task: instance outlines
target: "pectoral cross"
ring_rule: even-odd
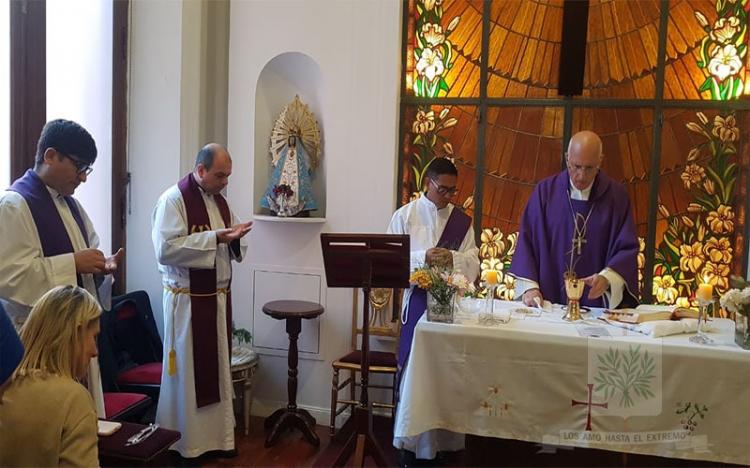
[[[587,244],[587,240],[584,238],[582,233],[575,233],[573,238],[572,241],[573,248],[577,250],[577,255],[581,255],[583,244]]]

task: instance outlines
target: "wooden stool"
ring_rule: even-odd
[[[315,420],[306,410],[297,408],[296,401],[297,386],[298,348],[297,344],[298,336],[301,330],[301,320],[315,318],[322,314],[324,310],[323,306],[314,302],[286,300],[267,302],[263,307],[263,312],[277,320],[286,320],[286,331],[289,336],[290,344],[288,354],[288,404],[286,408],[282,408],[276,411],[264,421],[264,426],[268,432],[264,447],[269,447],[275,443],[282,432],[288,428],[298,428],[312,445],[318,446],[320,442],[315,430]]]

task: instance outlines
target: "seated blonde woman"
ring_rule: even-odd
[[[72,285],[49,290],[34,306],[20,333],[25,350],[23,358],[5,391],[0,406],[0,466],[98,466],[97,433],[97,419],[93,401],[85,386],[79,382],[86,377],[89,360],[97,355],[96,338],[99,332],[99,319],[101,312],[96,300],[84,289]]]

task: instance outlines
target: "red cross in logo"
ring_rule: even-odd
[[[603,403],[593,403],[592,400],[593,384],[587,384],[588,392],[588,401],[582,401],[572,400],[572,406],[581,405],[587,405],[587,421],[585,431],[592,431],[591,418],[591,410],[593,406],[601,407],[605,409],[609,407],[607,402]]]

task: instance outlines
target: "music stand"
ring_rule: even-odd
[[[334,466],[343,466],[354,449],[354,466],[364,466],[364,458],[368,454],[373,458],[377,466],[386,466],[386,460],[373,435],[368,395],[369,353],[369,296],[371,288],[407,288],[409,284],[410,254],[410,241],[408,235],[379,234],[332,234],[322,233],[321,244],[328,287],[362,288],[364,295],[362,321],[361,372],[361,391],[359,403],[354,410],[355,429],[334,463]]]

